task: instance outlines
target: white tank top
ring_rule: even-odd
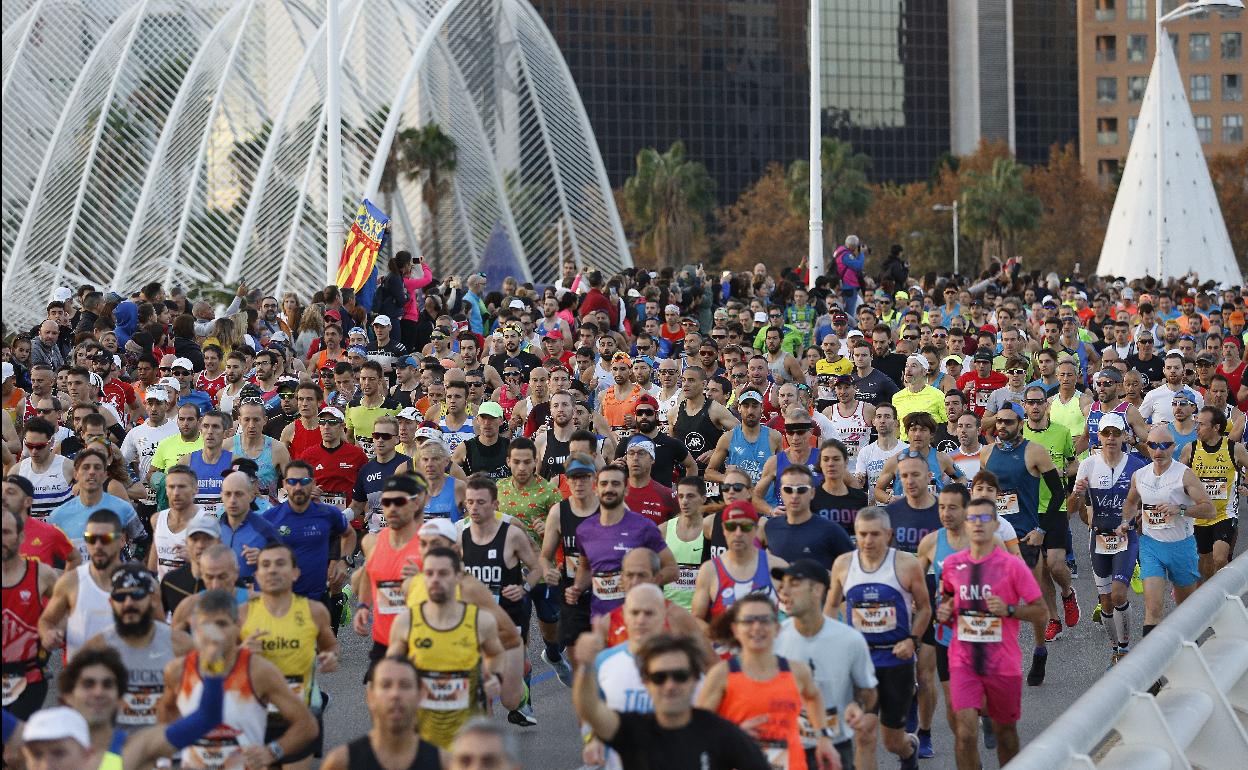
[[[162,581],[168,572],[178,568],[186,563],[180,553],[185,553],[186,543],[186,522],[181,531],[175,532],[171,531],[168,526],[169,510],[165,509],[156,514],[153,530],[153,538],[156,555],[157,571],[157,577]]]
[[[842,415],[840,402],[833,403],[825,415],[833,427],[834,433],[824,437],[837,439],[845,444],[848,451],[847,467],[852,468],[860,451],[870,443],[871,429],[865,418],[864,411],[866,402],[860,401],[855,401],[855,409],[848,415]]]
[[[69,659],[91,638],[115,625],[109,599],[109,594],[97,586],[90,572],[91,565],[89,561],[76,568],[78,586],[74,609],[67,619],[66,632],[66,654]]]
[[[38,519],[43,520],[57,507],[70,499],[72,492],[71,484],[65,478],[64,464],[69,460],[62,455],[53,455],[48,468],[43,471],[34,470],[33,458],[28,457],[19,462],[14,473],[30,481],[34,489],[34,496],[32,500],[31,515]]]
[[[187,768],[219,770],[242,768],[240,753],[243,747],[264,745],[265,731],[268,717],[265,704],[261,702],[252,688],[249,669],[251,653],[248,649],[240,649],[234,667],[226,678],[222,721],[194,744],[184,749],[181,755],[181,767]],[[197,654],[192,653],[187,660],[179,686],[176,701],[180,713],[186,715],[198,708],[203,686],[198,670]]]
[[[683,400],[683,391],[678,387],[674,394],[669,399],[664,399],[656,397],[659,403],[658,413],[657,418],[661,426],[666,424],[672,411],[676,409]],[[661,397],[661,389],[659,394]]]
[[[1169,468],[1159,476],[1155,474],[1155,465],[1151,463],[1137,471],[1133,477],[1141,499],[1142,507],[1141,518],[1144,535],[1163,542],[1177,542],[1192,536],[1194,531],[1193,519],[1188,516],[1176,515],[1168,517],[1161,516],[1152,511],[1155,506],[1166,503],[1176,506],[1194,504],[1183,488],[1183,476],[1188,467],[1176,461],[1172,461]]]

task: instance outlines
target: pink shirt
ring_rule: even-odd
[[[420,277],[407,277],[402,279],[409,296],[408,302],[404,309],[403,320],[419,321],[421,309],[419,299],[419,290],[430,284],[432,280],[432,275],[428,266],[422,262],[420,265],[421,271]]]
[[[998,547],[977,562],[966,549],[950,555],[943,563],[941,581],[942,601],[953,601],[954,615],[950,622],[955,631],[949,654],[950,668],[970,669],[980,675],[1022,676],[1022,661],[1018,639],[1019,619],[987,615],[987,596],[997,596],[1007,604],[1017,605],[1034,601],[1041,596],[1039,587],[1030,570],[1022,559]]]

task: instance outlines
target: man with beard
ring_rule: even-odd
[[[51,597],[38,621],[39,635],[43,646],[49,650],[65,647],[67,658],[71,658],[88,640],[108,627],[112,616],[108,601],[112,585],[112,574],[121,564],[120,556],[126,540],[121,520],[115,512],[105,509],[93,511],[87,518],[83,539],[89,560],[77,568],[61,575],[57,580]]]
[[[655,448],[654,466],[660,471],[654,475],[654,481],[666,487],[672,487],[677,467],[682,468],[682,476],[696,475],[699,468],[683,442],[659,430],[658,413],[658,401],[651,395],[641,395],[634,408],[634,433],[616,446],[615,460],[625,459],[627,451],[634,440],[647,439],[653,443]]]
[[[8,510],[3,511],[3,544],[0,553],[3,570],[3,614],[4,634],[3,657],[3,707],[21,719],[26,719],[41,706],[47,694],[48,686],[43,667],[47,657],[41,645],[38,624],[40,616],[52,594],[57,578],[52,568],[37,561],[27,559],[19,552],[24,533],[24,517]]]
[[[480,348],[477,337],[467,330],[458,335],[460,365],[466,376],[475,374],[491,392],[502,385],[502,380],[497,369],[489,363],[484,362],[479,359]],[[484,394],[484,388],[477,396],[479,401]]]
[[[1129,368],[1139,371],[1143,377],[1143,385],[1146,392],[1162,380],[1164,375],[1164,360],[1156,354],[1156,338],[1153,331],[1141,329],[1138,333],[1136,340],[1136,352],[1128,355],[1125,360]]]
[[[278,379],[276,386],[276,393],[277,405],[275,410],[271,403],[264,406],[264,414],[267,418],[264,424],[262,433],[266,436],[275,440],[279,440],[288,426],[297,420],[300,415],[298,408],[297,395],[300,383],[297,377],[285,376]],[[248,391],[244,390],[244,395],[249,395]],[[254,401],[249,398],[248,402]]]
[[[881,371],[885,375],[900,389],[903,382],[903,372],[906,362],[906,356],[895,351],[896,345],[890,329],[887,325],[882,324],[875,327],[871,332],[872,366]]]
[[[708,463],[706,479],[716,482],[723,482],[723,471],[728,469],[725,464],[737,467],[749,474],[752,483],[757,485],[761,477],[763,467],[767,459],[780,451],[782,443],[780,433],[762,424],[763,412],[763,396],[759,391],[751,389],[738,395],[738,408],[742,423],[721,436]]]
[[[118,652],[126,669],[128,678],[121,695],[121,706],[115,722],[128,731],[157,723],[156,704],[164,690],[163,671],[165,664],[174,657],[188,653],[192,644],[187,634],[155,619],[158,586],[155,577],[140,565],[127,562],[112,574],[110,600],[114,624],[87,642],[86,648],[111,648]]]
[[[575,411],[575,400],[570,392],[563,390],[552,394],[549,401],[552,424],[549,429],[540,431],[535,435],[534,442],[538,459],[538,469],[541,476],[547,480],[556,479],[563,472],[569,453],[569,443],[572,435],[577,429],[573,422]]]
[[[521,343],[524,333],[518,324],[507,324],[502,329],[503,350],[492,355],[488,360],[489,365],[497,372],[501,372],[506,364],[518,365],[522,372],[523,379],[527,379],[531,371],[542,365],[539,357],[528,351],[521,350]]]
[[[565,475],[570,494],[568,498],[552,506],[548,511],[539,559],[546,586],[559,592],[558,645],[566,650],[570,648],[580,633],[590,630],[590,604],[588,595],[578,596],[575,602],[569,600],[567,590],[573,586],[581,556],[577,534],[579,524],[598,513],[598,502],[594,489],[595,464],[593,456],[584,452],[570,453],[566,464]],[[556,554],[562,549],[562,564],[557,563]],[[561,679],[561,683],[569,687],[572,682]]]
[[[320,443],[318,414],[324,395],[323,389],[315,383],[308,382],[297,385],[295,397],[296,416],[281,431],[279,440],[287,446],[290,457],[295,458]]]
[[[1172,403],[1176,394],[1185,390],[1185,362],[1183,356],[1173,351],[1166,354],[1163,367],[1164,381],[1151,390],[1147,392],[1139,409],[1140,415],[1154,425],[1173,422],[1175,418]],[[1198,393],[1194,393],[1197,409],[1203,408],[1205,399]]]
[[[764,355],[767,361],[767,366],[774,380],[779,383],[788,382],[805,382],[805,376],[799,361],[788,352],[782,349],[782,344],[784,340],[784,329],[773,326],[768,326],[765,332],[764,343]]]
[[[148,474],[148,482],[157,490],[163,483],[163,474],[167,468],[178,463],[180,458],[196,450],[202,449],[204,444],[199,425],[200,411],[198,407],[192,404],[184,404],[176,408],[176,421],[177,432],[160,440],[151,459]],[[169,393],[171,401],[175,398],[174,394]]]
[[[1097,373],[1094,378],[1093,385],[1098,398],[1089,405],[1085,412],[1085,429],[1081,440],[1076,443],[1076,447],[1085,446],[1093,453],[1100,449],[1099,425],[1100,421],[1106,414],[1116,413],[1121,416],[1128,430],[1122,441],[1128,446],[1136,445],[1143,446],[1143,439],[1147,434],[1148,426],[1136,407],[1123,399],[1123,375],[1117,368],[1109,367]]]
[[[367,734],[331,751],[321,766],[323,770],[366,770],[370,768],[396,768],[410,770],[439,770],[443,767],[438,747],[422,739],[411,727],[416,723],[420,701],[419,671],[409,659],[402,657],[385,657],[379,659],[370,669],[366,678],[365,700],[370,718],[371,728]]]

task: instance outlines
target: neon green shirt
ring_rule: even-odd
[[[1075,455],[1070,431],[1061,424],[1051,419],[1048,427],[1043,431],[1035,431],[1024,421],[1024,437],[1045,447],[1049,452],[1055,466],[1059,469],[1059,473],[1063,472]],[[1048,485],[1041,483],[1038,504],[1040,512],[1047,510],[1051,495]],[[1066,505],[1064,500],[1060,510],[1066,511]]]
[[[944,393],[931,385],[927,385],[916,394],[907,387],[894,394],[892,398],[892,404],[896,408],[898,421],[901,422],[905,416],[913,412],[927,412],[931,414],[937,423],[946,423],[948,418],[944,403]]]

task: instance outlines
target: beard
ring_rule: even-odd
[[[640,433],[648,433],[653,430],[654,430],[657,424],[655,420],[649,419],[639,420],[637,426]]]
[[[128,623],[123,620],[123,614],[114,612],[115,628],[120,636],[128,638],[132,638],[145,636],[152,628],[154,620],[150,607],[149,610],[143,613],[138,621]]]
[[[613,491],[608,492],[599,493],[600,502],[605,506],[609,508],[614,508],[619,506],[623,500],[623,495]]]

